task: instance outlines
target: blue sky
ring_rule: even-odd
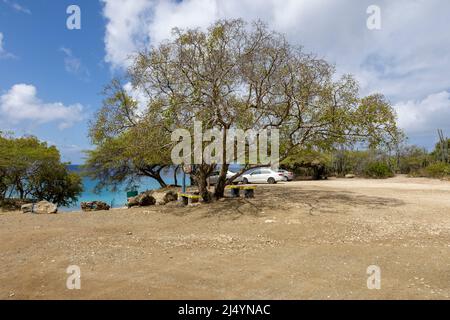
[[[17,2],[31,13],[20,11],[0,0],[0,31],[3,35],[3,48],[11,57],[0,59],[0,93],[5,93],[18,83],[35,86],[37,98],[44,103],[53,103],[60,102],[67,106],[78,104],[83,105],[81,121],[74,122],[72,126],[62,130],[57,127],[63,119],[37,124],[30,117],[15,124],[0,122],[2,130],[12,129],[17,134],[35,134],[40,138],[58,146],[61,150],[65,161],[81,162],[82,154],[81,150],[89,148],[89,142],[86,137],[87,122],[101,103],[101,90],[111,77],[112,73],[109,67],[104,61],[105,54],[103,41],[105,25],[100,2],[94,1],[77,1],[82,9],[82,30],[67,30],[66,25],[66,9],[73,1],[59,1],[46,0]]]
[[[304,46],[305,50],[316,53],[336,65],[338,74],[351,73],[360,81],[362,95],[378,92],[387,95],[399,115],[399,126],[404,129],[412,142],[431,149],[437,138],[436,129],[441,128],[450,136],[450,34],[449,30],[450,2],[446,0],[378,0],[377,4],[381,10],[381,30],[369,30],[366,25],[368,7],[373,4],[373,0],[324,0],[320,1],[294,0],[182,0],[0,0],[0,131],[12,130],[18,135],[33,134],[60,148],[64,161],[81,164],[83,156],[82,150],[90,148],[87,132],[87,124],[101,104],[103,87],[116,74],[122,73],[130,63],[129,56],[140,49],[169,38],[173,27],[206,27],[219,18],[241,18],[247,21],[263,20],[273,29],[285,33],[290,42]],[[81,30],[67,30],[66,25],[66,8],[74,3],[81,8]]]

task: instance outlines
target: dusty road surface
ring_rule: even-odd
[[[44,216],[15,213],[0,213],[0,299],[200,299],[422,299],[450,299],[450,182],[399,177],[388,180],[338,180],[284,183],[273,186],[259,186],[252,201],[230,199],[196,207],[181,208],[174,206],[144,208],[92,213],[68,213]],[[67,267],[75,264],[81,269],[81,290],[66,289]],[[369,290],[367,286],[367,267],[377,265],[381,271],[381,290]]]

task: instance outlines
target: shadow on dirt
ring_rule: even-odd
[[[330,191],[296,188],[271,188],[266,186],[262,186],[257,188],[254,199],[234,198],[226,197],[226,198],[206,205],[202,204],[192,207],[186,207],[181,210],[177,210],[177,215],[183,215],[196,213],[200,214],[199,218],[212,217],[217,217],[225,219],[237,219],[243,216],[265,217],[266,213],[272,210],[283,210],[308,214],[314,216],[322,213],[331,214],[338,214],[347,213],[353,209],[377,209],[389,207],[396,207],[404,205],[403,201],[393,198],[369,196],[361,195],[353,192],[343,191]]]

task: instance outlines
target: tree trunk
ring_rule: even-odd
[[[227,174],[229,166],[229,164],[223,164],[221,168],[220,174],[216,183],[214,196],[215,196],[216,199],[219,199],[224,197],[225,190],[227,179]]]
[[[224,127],[224,131],[222,139],[222,164],[220,173],[217,181],[215,187],[215,191],[214,195],[216,199],[219,199],[224,197],[225,188],[227,180],[227,174],[229,167],[227,156],[227,135],[228,127]]]
[[[139,169],[141,174],[145,176],[147,176],[154,179],[159,183],[161,188],[163,188],[167,187],[167,185],[164,180],[161,176],[161,173],[162,169],[166,166],[149,166],[147,167],[141,168]]]
[[[177,186],[178,186],[178,181],[177,174],[179,167],[180,166],[176,166],[174,169],[174,185]]]
[[[211,199],[207,185],[207,175],[202,171],[204,170],[199,170],[196,175],[195,177],[196,179],[199,192],[199,194],[202,198],[204,202],[209,202],[212,200]]]
[[[161,188],[163,188],[167,187],[167,185],[161,176],[159,172],[157,173],[156,173],[151,177],[154,179],[159,183]]]

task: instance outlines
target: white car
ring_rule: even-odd
[[[245,174],[241,177],[243,178],[242,180],[244,184],[253,183],[266,183],[273,184],[278,182],[287,181],[287,178],[283,173],[277,172],[269,168],[260,168],[262,169],[258,169],[254,170],[248,174]]]
[[[279,168],[278,172],[284,174],[287,179],[287,181],[292,181],[294,178],[294,174],[291,172],[286,170],[280,169]]]
[[[208,177],[210,185],[214,185],[216,184],[220,174],[220,171],[215,171]],[[227,173],[226,178],[229,179],[235,175],[235,173],[230,171],[227,171]],[[242,176],[239,177],[233,180],[233,183],[238,183],[242,181],[243,180]]]

